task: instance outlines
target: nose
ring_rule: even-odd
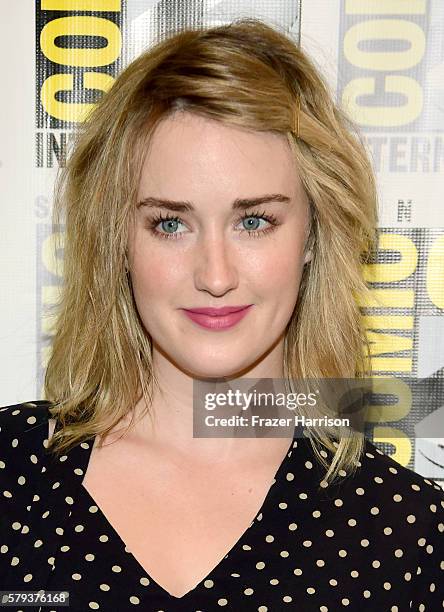
[[[196,246],[194,276],[194,280],[196,288],[201,291],[205,291],[215,296],[221,296],[238,286],[239,278],[237,265],[235,262],[237,258],[235,250],[232,244],[230,245],[228,239],[220,234],[215,235],[213,234],[204,237]]]

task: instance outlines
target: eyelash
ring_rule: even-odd
[[[252,230],[242,229],[240,233],[247,232],[250,237],[258,238],[275,230],[278,224],[277,219],[274,215],[263,212],[261,213],[257,212],[253,212],[248,214],[246,213],[236,220],[235,226],[236,225],[245,219],[254,218],[258,218],[266,220],[270,225],[269,227],[259,230]],[[152,234],[161,239],[179,239],[181,233],[170,233],[160,232],[154,228],[163,221],[174,221],[183,222],[179,217],[168,214],[164,215],[160,213],[148,221],[148,228]]]

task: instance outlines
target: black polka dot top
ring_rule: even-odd
[[[47,402],[38,401],[0,409],[0,591],[61,591],[69,593],[69,608],[56,603],[43,606],[13,606],[6,609],[81,612],[92,610],[119,612],[142,610],[146,612],[211,612],[229,610],[234,612],[337,611],[377,612],[438,611],[444,608],[444,492],[437,483],[401,466],[367,440],[357,473],[328,486],[322,477],[323,469],[316,459],[308,439],[297,430],[258,514],[236,543],[202,581],[182,597],[172,596],[144,570],[82,485],[93,443],[83,442],[58,458],[46,452],[49,412]]]

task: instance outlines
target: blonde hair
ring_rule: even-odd
[[[180,109],[238,127],[286,135],[310,204],[312,220],[308,246],[314,255],[305,267],[295,309],[286,331],[284,365],[286,378],[350,378],[370,375],[369,349],[355,296],[368,290],[362,276],[362,263],[371,256],[375,243],[377,219],[376,190],[371,165],[355,126],[334,103],[323,79],[308,56],[286,35],[255,19],[242,19],[226,25],[205,29],[187,29],[168,37],[143,53],[122,72],[78,131],[74,149],[59,177],[55,194],[54,225],[65,224],[63,286],[55,323],[52,350],[45,376],[45,397],[53,403],[51,411],[61,426],[51,439],[49,449],[57,454],[96,434],[105,436],[122,417],[130,413],[142,394],[149,414],[155,377],[152,366],[151,341],[138,316],[127,271],[126,254],[129,218],[134,208],[142,164],[149,139],[160,120]],[[362,433],[341,439],[339,444],[315,428],[308,432],[317,456],[327,470],[326,479],[333,479],[340,469],[354,469],[365,443]],[[330,465],[319,452],[317,442],[335,454]]]

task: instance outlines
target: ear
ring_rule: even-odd
[[[312,250],[308,250],[305,254],[304,259],[304,265],[312,260],[313,256]]]

